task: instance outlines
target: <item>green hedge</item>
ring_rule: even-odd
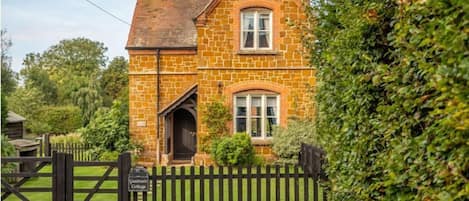
[[[327,151],[328,161],[327,172],[331,182],[334,200],[466,200],[469,195],[469,96],[468,21],[469,5],[467,1],[457,0],[400,1],[390,0],[373,0],[355,1],[329,0],[315,2],[310,14],[316,18],[317,26],[312,30],[317,39],[308,44],[312,49],[312,61],[317,68],[318,90],[318,109],[317,128],[322,147]]]
[[[41,108],[37,118],[35,122],[31,122],[34,126],[37,129],[33,132],[40,133],[67,133],[72,132],[81,127],[82,127],[82,121],[81,112],[79,108],[75,106],[48,106]]]

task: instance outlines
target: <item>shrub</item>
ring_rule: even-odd
[[[82,123],[81,112],[79,108],[74,106],[48,106],[41,108],[40,112],[38,116],[39,121],[37,123],[45,125],[41,127],[35,125],[35,130],[32,132],[41,133],[55,133],[59,134],[72,132],[81,127]]]
[[[316,144],[315,126],[313,122],[305,120],[289,120],[287,128],[277,127],[275,128],[273,134],[273,151],[279,158],[278,162],[283,163],[295,164],[298,163],[298,155],[301,147],[301,143]]]
[[[111,109],[104,108],[100,108],[95,114],[88,125],[81,130],[83,139],[93,147],[98,150],[123,152],[134,148],[129,139],[128,114],[125,104],[115,100]]]
[[[221,99],[219,100],[215,100],[202,106],[202,123],[206,125],[208,130],[208,134],[200,137],[201,150],[205,152],[210,152],[210,146],[212,142],[217,140],[225,136],[228,136],[229,130],[227,126],[227,122],[231,120],[232,118],[229,108],[224,105]]]
[[[255,161],[255,153],[253,145],[251,143],[251,139],[249,135],[244,133],[237,133],[230,137],[224,137],[218,140],[214,141],[213,140],[211,154],[216,163],[220,165],[244,165],[253,164]]]
[[[16,150],[14,146],[9,142],[8,137],[3,134],[1,134],[1,156],[4,157],[15,156],[16,154]],[[10,163],[6,164],[1,164],[1,173],[7,173],[11,172],[15,169],[16,165],[13,163]]]

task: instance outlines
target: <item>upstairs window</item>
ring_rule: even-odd
[[[241,14],[241,50],[272,50],[272,11],[268,9],[262,8],[250,8],[242,11]]]
[[[234,132],[245,132],[249,134],[254,138],[265,138],[272,137],[272,133],[274,126],[278,125],[279,121],[279,95],[273,93],[265,92],[251,92],[245,93],[236,94],[234,98]]]

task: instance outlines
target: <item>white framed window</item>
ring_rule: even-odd
[[[268,9],[262,8],[250,8],[241,11],[241,20],[240,46],[241,50],[272,50],[272,11]]]
[[[236,94],[234,97],[234,132],[244,132],[249,134],[253,138],[267,138],[272,137],[273,127],[278,125],[280,116],[279,112],[280,110],[280,95],[271,93],[263,94],[256,93],[248,94],[244,93],[242,94]]]

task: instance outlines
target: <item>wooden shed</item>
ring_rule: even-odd
[[[26,119],[23,117],[13,112],[9,111],[8,114],[6,127],[5,131],[6,137],[7,135],[9,139],[23,139],[25,133],[25,129],[24,124]]]

